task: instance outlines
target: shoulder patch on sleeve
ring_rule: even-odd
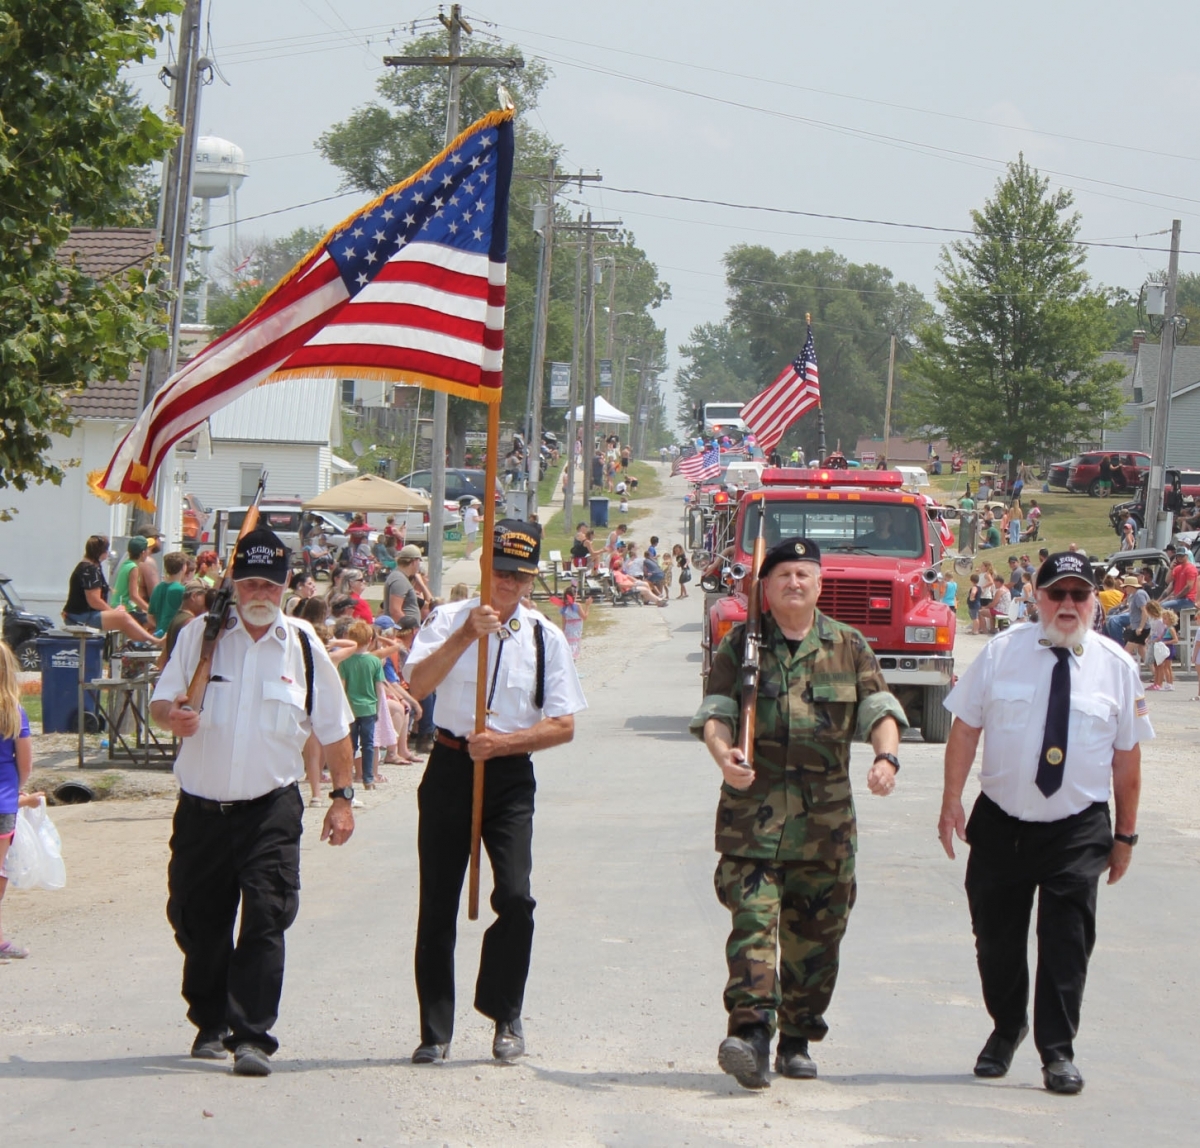
[[[1145,695],[1135,698],[1135,713],[1137,717],[1148,717],[1148,704]]]

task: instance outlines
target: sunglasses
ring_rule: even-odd
[[[1092,590],[1070,590],[1049,588],[1044,591],[1051,601],[1060,603],[1069,597],[1074,603],[1084,603],[1090,598]]]

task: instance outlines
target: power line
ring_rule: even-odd
[[[659,66],[664,63],[736,79],[760,82],[796,91],[863,103],[1005,130],[1017,130],[1051,138],[1191,162],[1200,162],[1200,157],[1162,151],[1154,149],[1027,127],[1016,127],[1010,124],[847,93],[796,84],[763,75],[749,75],[708,66],[596,43],[568,38],[509,25],[509,31],[648,60]]]

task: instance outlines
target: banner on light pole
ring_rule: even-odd
[[[564,362],[550,362],[550,407],[565,408],[569,403],[569,396],[571,364]]]

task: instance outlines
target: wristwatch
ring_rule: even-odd
[[[1138,841],[1138,834],[1124,834],[1116,833],[1113,840],[1123,843],[1132,847],[1136,845]]]
[[[344,787],[330,790],[329,797],[334,800],[342,799],[352,803],[355,793],[353,786],[346,786]]]
[[[900,761],[896,755],[889,753],[881,753],[876,755],[874,761],[884,760],[888,762],[893,766],[895,771],[898,773],[900,769]]]

